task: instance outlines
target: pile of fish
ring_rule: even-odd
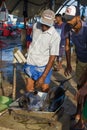
[[[46,111],[53,112],[57,110],[59,108],[60,108],[64,101],[65,93],[65,92],[62,88],[58,87],[60,88],[55,87],[57,88],[54,87],[52,90],[47,93],[45,93],[45,97],[44,95],[43,97],[44,93],[36,91],[27,93],[25,94],[20,98],[19,99],[18,103],[20,108],[26,109],[30,111]],[[41,93],[42,95],[39,94]]]

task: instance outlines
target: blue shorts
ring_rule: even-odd
[[[44,71],[46,66],[40,66],[40,67],[32,65],[26,64],[25,63],[23,69],[26,75],[36,81],[37,79],[38,81],[39,77],[41,77]],[[46,77],[45,80],[45,82],[43,83],[48,84],[49,84],[51,79],[52,72],[52,68]]]

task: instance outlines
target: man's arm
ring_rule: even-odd
[[[48,63],[42,76],[43,78],[47,78],[46,77],[52,67],[56,56],[51,55],[49,59]]]
[[[70,40],[69,38],[66,38],[65,47],[66,58],[67,66],[65,70],[65,74],[66,76],[70,74],[72,70],[71,63],[71,53]]]
[[[51,55],[49,59],[48,63],[42,76],[37,80],[35,85],[38,87],[42,85],[43,84],[46,77],[52,67],[56,56],[52,55]]]

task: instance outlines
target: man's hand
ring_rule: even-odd
[[[44,80],[46,80],[42,77],[40,77],[35,83],[35,87],[37,88],[42,86],[44,84]]]
[[[68,67],[66,68],[64,74],[65,76],[69,76],[71,74],[72,70],[71,64],[70,66],[66,66]]]

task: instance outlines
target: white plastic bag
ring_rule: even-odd
[[[0,8],[0,21],[2,21],[3,22],[8,20],[8,10],[6,6],[5,2],[2,2],[2,4]]]

